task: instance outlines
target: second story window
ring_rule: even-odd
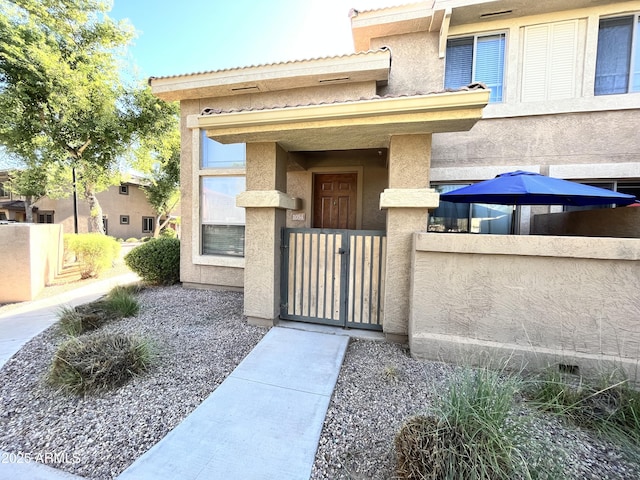
[[[474,82],[481,82],[485,84],[491,89],[490,102],[502,102],[503,98],[504,69],[505,57],[505,33],[482,35],[448,39],[447,44],[445,74],[445,88],[456,89]]]
[[[0,198],[8,197],[10,196],[9,193],[8,189],[5,187],[4,183],[0,182]]]
[[[631,92],[640,91],[640,28],[638,15],[601,19],[599,25],[599,31],[596,64],[595,87],[595,95],[619,94]]]

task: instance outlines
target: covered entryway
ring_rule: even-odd
[[[382,330],[386,247],[386,236],[384,231],[370,231],[284,228],[282,235],[282,265],[280,318],[354,328]]]

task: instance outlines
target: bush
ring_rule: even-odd
[[[164,237],[169,238],[175,238],[177,237],[177,233],[174,229],[166,227],[167,228],[162,229],[160,233],[160,236],[164,238]]]
[[[86,332],[94,330],[100,327],[110,319],[100,312],[90,311],[80,309],[80,307],[76,308],[66,307],[58,313],[59,321],[59,325],[62,331],[68,335],[75,336],[80,335]]]
[[[180,268],[180,243],[178,239],[172,238],[160,238],[154,239],[135,248],[125,256],[125,262],[128,267],[142,278],[146,282],[152,284],[171,284],[179,282]]]
[[[135,316],[139,311],[139,304],[133,294],[137,291],[137,286],[117,286],[110,291],[107,297],[103,302],[106,310],[113,315],[122,318]]]
[[[590,381],[553,370],[549,370],[539,378],[534,380],[526,393],[533,405],[542,410],[559,415],[568,419],[576,425],[593,430],[620,445],[635,457],[635,461],[640,461],[640,451],[636,448],[640,441],[640,392],[630,387],[628,379],[615,373],[597,381]]]
[[[111,267],[120,254],[120,244],[112,237],[94,233],[86,234],[65,234],[65,247],[69,252],[73,252],[77,260],[80,264],[80,273],[82,279],[99,276],[102,271]]]
[[[60,328],[65,333],[72,336],[76,336],[99,328],[109,321],[126,317],[135,316],[139,310],[139,303],[133,295],[141,290],[137,285],[131,285],[127,286],[118,286],[113,288],[105,298],[100,300],[79,306],[75,308],[70,307],[66,307],[61,310],[58,315]]]
[[[395,439],[397,462],[396,476],[401,479],[474,479],[551,478],[562,478],[561,465],[553,456],[549,446],[526,435],[526,416],[519,416],[513,413],[514,397],[519,392],[520,384],[516,377],[504,376],[486,369],[475,371],[468,369],[453,380],[448,389],[436,401],[432,415],[422,415],[411,418],[402,427]],[[565,452],[556,452],[561,457]]]
[[[138,243],[139,240],[137,238],[131,237],[126,239],[125,243]]]
[[[118,387],[134,376],[147,370],[152,360],[152,353],[149,343],[144,340],[123,334],[109,334],[95,333],[80,337],[73,337],[59,346],[55,354],[49,374],[49,382],[65,391],[78,394],[83,394],[102,391]]]

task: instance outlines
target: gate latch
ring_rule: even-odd
[[[338,254],[343,255],[347,253],[347,252],[344,248],[339,248],[338,253]]]

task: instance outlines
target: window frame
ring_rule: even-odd
[[[55,222],[55,211],[53,210],[41,210],[43,211],[38,211],[37,216],[38,214],[38,223],[41,224],[54,224]],[[51,221],[46,221],[48,216],[49,218],[50,216]],[[43,217],[45,221],[40,221]]]
[[[489,100],[489,104],[504,104],[506,99],[507,60],[508,44],[508,28],[500,30],[467,34],[463,34],[452,36],[447,38],[447,43],[445,49],[444,88],[449,89],[460,88],[464,86],[452,87],[447,87],[447,58],[450,56],[446,53],[449,47],[449,41],[454,40],[459,40],[472,38],[473,42],[471,60],[471,83],[479,82],[484,83],[482,80],[476,80],[475,76],[477,69],[477,47],[479,38],[498,36],[502,36],[503,40],[502,65],[502,77],[500,85],[501,89],[500,99],[494,100]],[[495,92],[492,89],[491,96],[492,98]]]
[[[129,185],[120,185],[119,188],[119,194],[124,195],[129,195]]]
[[[10,198],[10,191],[5,187],[6,182],[2,181],[4,182],[0,182],[0,198]]]
[[[128,215],[120,215],[120,224],[123,225],[130,225],[130,216]]]
[[[640,65],[635,64],[636,56],[640,61],[640,42],[637,42],[640,36],[640,12],[634,12],[621,15],[619,14],[599,17],[598,26],[598,40],[596,54],[596,59],[594,79],[594,96],[621,95],[640,92],[640,81],[638,82],[637,89],[633,89],[634,84],[633,80],[634,74],[640,74]],[[598,52],[600,44],[601,25],[603,21],[630,18],[632,19],[631,42],[628,63],[627,87],[625,92],[606,92],[598,93],[597,89],[598,69]]]
[[[223,176],[242,176],[246,177],[246,166],[236,168],[202,167],[202,140],[206,134],[203,129],[197,128],[193,128],[191,132],[192,148],[191,164],[192,166],[192,185],[197,186],[197,191],[194,187],[194,194],[193,201],[195,207],[193,211],[193,219],[191,229],[191,238],[193,247],[192,252],[192,263],[198,265],[205,265],[236,268],[244,268],[245,264],[245,260],[244,256],[230,256],[226,255],[202,254],[202,210],[201,206],[202,186],[202,178],[206,177]]]
[[[153,233],[155,226],[155,218],[150,216],[143,216],[142,219],[142,233]],[[149,229],[145,229],[145,225],[146,221],[151,223],[151,228]]]

